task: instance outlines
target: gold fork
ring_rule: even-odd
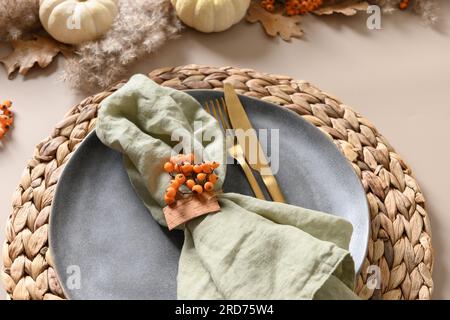
[[[241,147],[234,138],[233,145],[227,150],[231,157],[235,159],[239,164],[242,168],[251,187],[254,193],[256,198],[260,199],[265,200],[265,197],[254,175],[245,158],[244,153]],[[226,136],[226,130],[230,129],[227,107],[223,98],[221,100],[207,101],[204,105],[204,109],[216,119],[220,123],[223,130]]]

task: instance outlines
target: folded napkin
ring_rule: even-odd
[[[177,281],[178,299],[357,299],[352,290],[354,283],[354,265],[348,250],[352,227],[350,223],[335,216],[290,205],[265,201],[234,193],[219,193],[218,197],[221,208],[219,212],[202,216],[190,221],[184,225],[185,239],[180,258]],[[97,135],[104,144],[123,153],[125,166],[133,186],[155,220],[162,225],[166,225],[162,209],[165,205],[164,194],[168,184],[168,176],[162,169],[164,163],[169,159],[178,143],[173,137],[190,138],[194,151],[203,151],[204,160],[225,163],[224,138],[219,125],[216,120],[203,110],[197,101],[185,93],[158,85],[145,76],[136,74],[119,90],[103,101],[97,121]],[[226,165],[222,165],[216,170],[220,181],[215,185],[219,190],[225,176]]]

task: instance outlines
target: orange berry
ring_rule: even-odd
[[[185,175],[183,174],[178,174],[175,176],[175,180],[181,185],[185,183],[186,179]]]
[[[204,173],[200,173],[198,174],[197,175],[197,180],[201,182],[206,180],[207,175]]]
[[[193,166],[193,171],[198,174],[199,173],[203,172],[202,171],[202,165],[197,164]]]
[[[8,108],[10,108],[12,106],[12,102],[9,100],[4,100],[2,104]]]
[[[167,188],[166,193],[166,195],[170,197],[175,198],[177,192],[177,188],[172,187],[168,187],[170,188]]]
[[[195,157],[193,153],[191,153],[186,156],[186,161],[193,163],[191,162],[193,162]]]
[[[184,163],[186,164],[182,165],[181,169],[184,174],[188,174],[192,172],[193,170],[193,166],[189,163]]]
[[[183,154],[180,154],[179,156],[179,160],[181,164],[187,161],[188,161],[187,158],[187,156]]]
[[[407,9],[409,5],[409,1],[403,1],[401,2],[400,3],[400,9],[403,10]]]
[[[213,169],[212,168],[210,163],[204,163],[202,166],[202,171],[205,173],[211,173]]]
[[[179,155],[172,156],[170,159],[170,163],[171,162],[175,164],[180,164],[185,160],[185,156],[181,154],[177,154]]]
[[[166,194],[164,198],[164,202],[165,201],[167,205],[169,205],[175,202],[175,198],[171,197]]]
[[[212,174],[209,175],[208,179],[211,183],[215,184],[217,182],[218,178],[218,176],[212,173]]]
[[[180,186],[179,182],[175,180],[171,180],[170,185],[169,183],[169,187],[173,188],[177,190],[178,190],[178,189]]]
[[[190,179],[186,181],[186,186],[190,189],[192,189],[196,184],[194,180],[192,179]]]
[[[166,162],[164,165],[164,170],[169,173],[173,172],[174,171],[174,167],[173,163],[169,162]]]
[[[203,187],[200,185],[196,185],[192,188],[192,192],[197,194],[201,194],[203,191]]]
[[[204,189],[207,191],[212,191],[214,188],[214,184],[211,182],[206,182],[204,185]]]
[[[215,161],[211,163],[211,167],[214,169],[218,168],[220,165],[218,162]]]

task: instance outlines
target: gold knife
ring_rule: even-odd
[[[225,99],[231,124],[234,130],[241,129],[245,131],[245,135],[237,134],[238,142],[244,151],[245,156],[251,168],[259,172],[273,200],[277,202],[285,203],[285,199],[275,178],[259,141],[257,137],[256,132],[252,126],[250,121],[232,85],[225,83],[224,86]],[[257,154],[258,155],[250,154],[250,150],[256,150]],[[251,141],[252,142],[256,143],[256,146],[250,146]],[[265,174],[261,174],[263,170]]]

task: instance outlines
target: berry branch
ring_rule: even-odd
[[[308,13],[313,12],[318,9],[322,6],[326,6],[323,0],[261,0],[260,3],[263,8],[268,11],[272,13],[276,11],[277,7],[284,6],[283,11],[287,16],[303,15]],[[398,5],[401,10],[404,10],[408,8],[410,4],[410,0],[400,0]]]
[[[0,112],[1,110],[0,119],[0,139],[2,139],[6,134],[9,130],[13,124],[14,120],[13,112],[10,109],[13,103],[9,100],[5,100],[0,106]]]
[[[164,170],[169,174],[171,178],[169,186],[166,190],[164,199],[167,205],[173,204],[176,200],[177,195],[194,194],[200,194],[204,191],[208,192],[213,190],[218,178],[214,170],[220,166],[220,164],[216,162],[208,162],[194,163],[194,154],[185,155],[181,154],[170,158],[170,160],[164,164]],[[184,188],[187,192],[183,192]]]

